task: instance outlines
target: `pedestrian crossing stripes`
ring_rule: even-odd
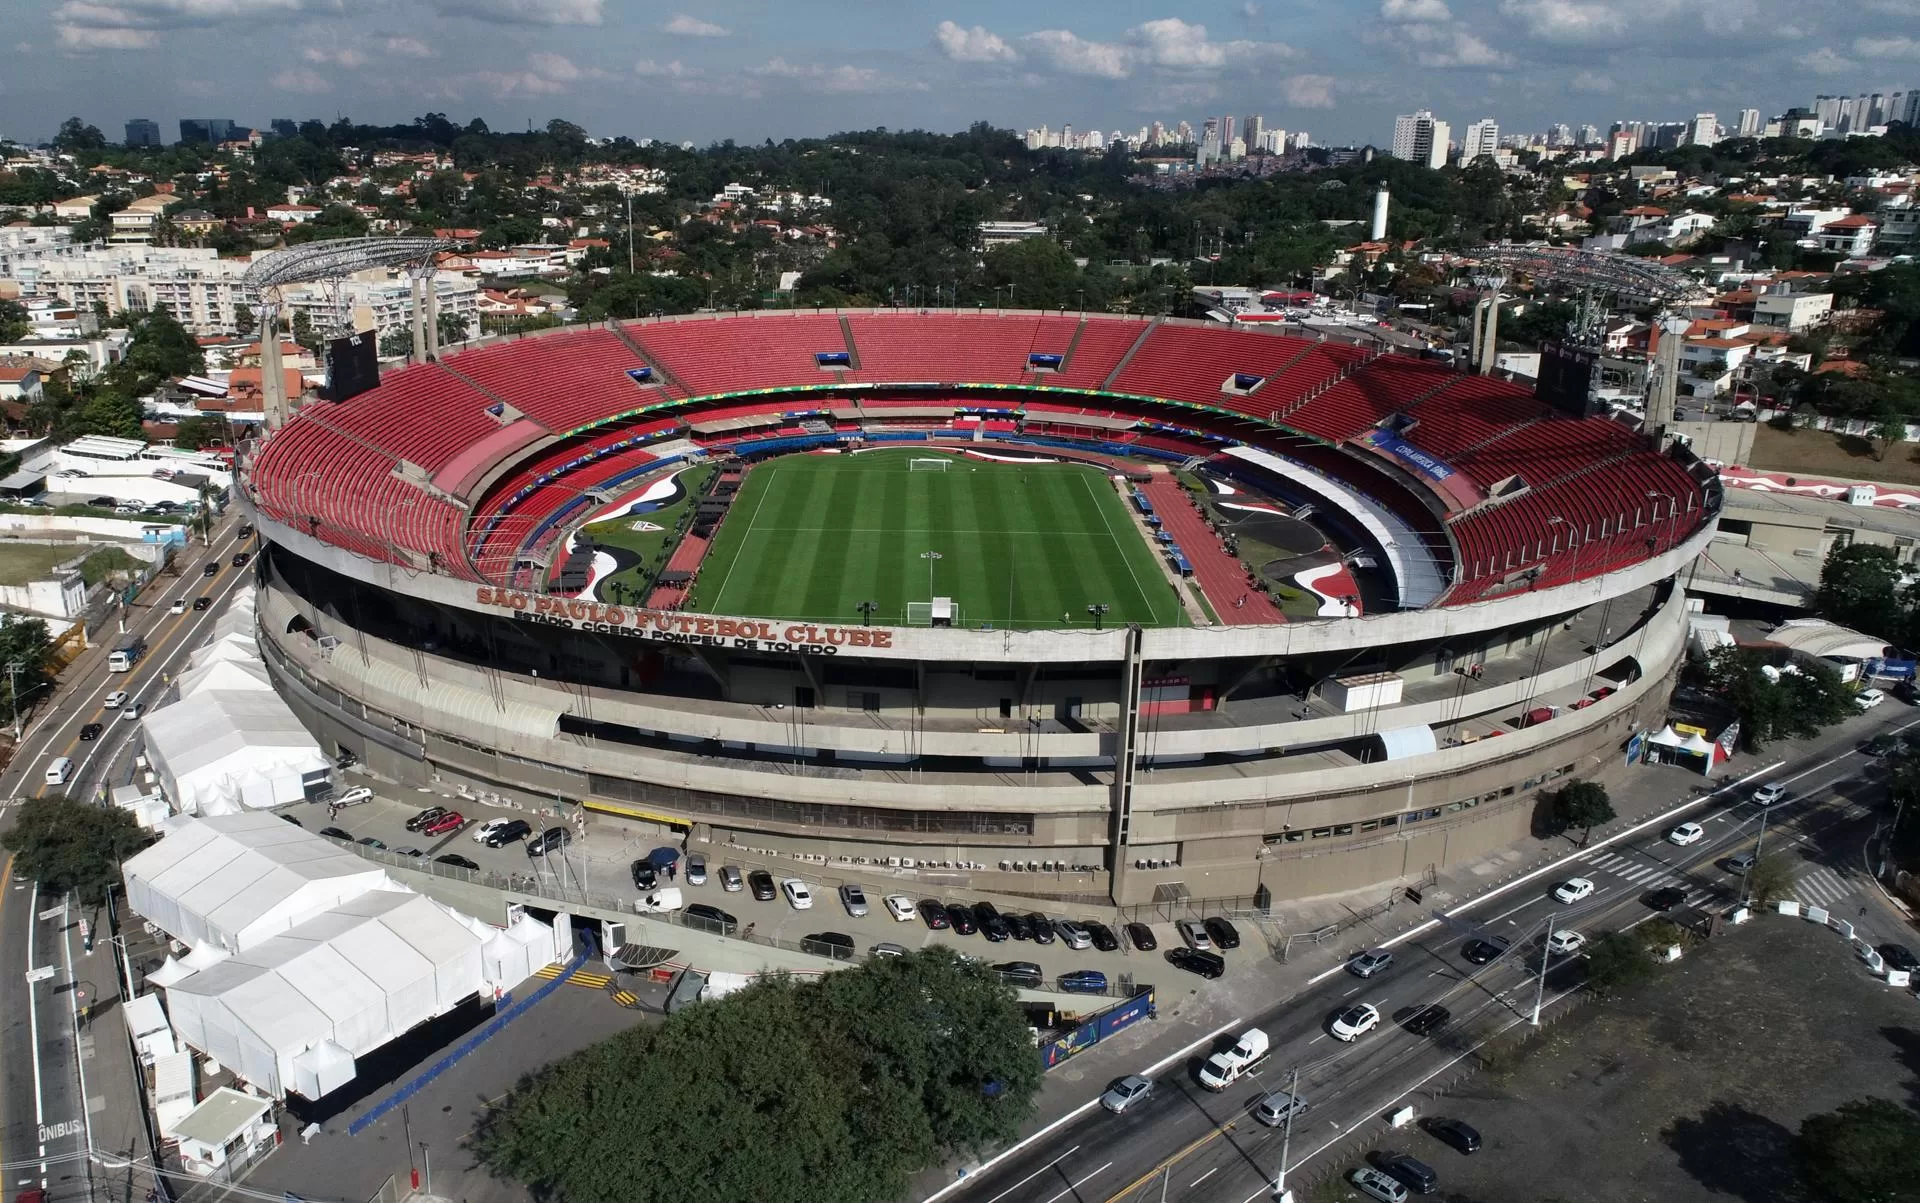
[[[1791,895],[1802,904],[1829,908],[1835,903],[1853,894],[1855,890],[1852,876],[1826,867],[1820,867],[1809,870],[1796,879]]]
[[[585,972],[576,972],[569,980],[570,984],[598,990],[604,990],[612,983],[612,978],[607,975]],[[547,980],[558,977],[564,970],[564,966],[550,965],[537,971],[535,976]]]

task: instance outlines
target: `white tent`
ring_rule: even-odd
[[[263,665],[233,658],[217,658],[189,669],[180,675],[176,683],[179,696],[185,698],[207,689],[272,691],[273,687],[270,676]]]
[[[374,890],[393,888],[380,867],[348,852],[331,841],[266,813],[251,813],[209,818],[173,817],[162,839],[126,861],[123,867],[130,907],[175,938],[195,946],[195,958],[217,949],[241,952],[335,905]]]
[[[527,979],[542,967],[561,959],[561,950],[556,948],[556,928],[520,913],[508,929],[488,929],[492,934],[482,936],[486,940],[482,953],[484,975],[488,981],[502,988]]]
[[[242,807],[261,809],[304,799],[310,784],[328,779],[333,768],[313,738],[282,699],[271,691],[207,688],[141,718],[147,754],[167,795],[182,813],[212,815],[237,813]]]
[[[482,972],[481,939],[455,914],[423,895],[376,891],[348,901],[214,967],[178,981],[166,991],[175,1029],[188,1044],[215,1057],[252,1085],[279,1097],[289,1090],[312,1089],[324,1094],[350,1078],[341,1055],[358,1058],[489,988]]]

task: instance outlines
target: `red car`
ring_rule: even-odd
[[[462,813],[455,811],[450,811],[445,814],[433,820],[422,829],[423,833],[430,836],[438,836],[459,830],[466,823]]]

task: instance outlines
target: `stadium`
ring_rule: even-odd
[[[1614,769],[1633,735],[1658,722],[1683,651],[1685,600],[1675,578],[1712,537],[1721,497],[1713,470],[1633,423],[1547,406],[1525,387],[1413,356],[1244,325],[1061,312],[887,310],[696,315],[574,327],[476,344],[397,369],[346,401],[312,401],[242,454],[243,498],[260,530],[261,642],[278,686],[323,743],[402,783],[463,782],[537,803],[636,816],[731,849],[726,858],[807,875],[1134,905],[1302,897],[1412,879],[1510,843],[1530,830],[1543,789]]]

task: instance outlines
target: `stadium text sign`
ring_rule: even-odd
[[[842,648],[892,648],[892,632],[867,628],[802,624],[783,625],[756,619],[736,619],[623,607],[592,601],[532,594],[503,588],[479,587],[476,594],[478,603],[511,611],[515,619],[602,634],[625,635],[654,641],[833,656]]]

